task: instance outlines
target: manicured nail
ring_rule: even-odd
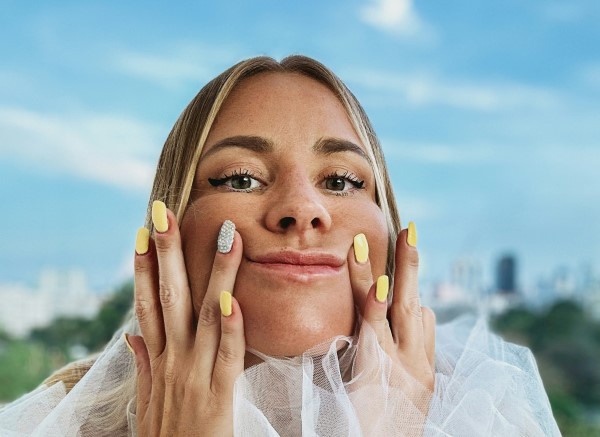
[[[144,227],[138,229],[136,237],[135,250],[138,255],[142,255],[148,252],[149,245],[149,239],[150,233],[148,229]]]
[[[124,333],[123,336],[125,343],[130,351],[131,353],[135,355],[135,353],[128,339],[128,337],[126,333]]]
[[[358,263],[363,264],[367,262],[369,253],[369,249],[367,240],[365,234],[359,233],[354,238],[354,250],[355,258]]]
[[[235,231],[235,224],[229,220],[225,220],[221,227],[218,237],[217,242],[217,247],[219,252],[224,254],[229,253],[232,247],[234,239]]]
[[[380,302],[386,302],[388,294],[389,288],[389,279],[387,275],[383,275],[378,277],[376,285],[376,299]]]
[[[416,247],[417,243],[417,233],[416,228],[414,222],[410,221],[412,222],[409,222],[408,229],[407,242],[410,246],[415,247]]]
[[[227,291],[222,291],[220,295],[220,309],[223,316],[227,317],[231,315],[232,311],[232,294]]]
[[[168,222],[167,218],[166,205],[161,201],[154,201],[152,205],[152,220],[155,228],[158,232],[163,233],[168,230]]]

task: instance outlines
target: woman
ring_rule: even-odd
[[[444,331],[444,347],[435,353],[435,318],[431,310],[420,306],[417,283],[418,254],[415,225],[402,230],[379,143],[360,104],[333,73],[312,59],[296,56],[277,62],[269,58],[254,58],[235,65],[205,86],[182,114],[168,137],[159,162],[146,227],[138,231],[135,260],[136,320],[129,320],[124,329],[135,357],[125,354],[125,341],[117,336],[79,382],[72,384],[75,365],[53,377],[45,386],[9,407],[2,415],[38,413],[26,432],[95,435],[121,433],[155,435],[493,435],[523,433],[541,435],[558,434],[530,352],[490,336],[477,324],[467,340],[458,333],[461,321]],[[50,385],[57,380],[70,382],[73,388],[65,397],[65,384]],[[473,338],[483,341],[481,350],[472,350]]]

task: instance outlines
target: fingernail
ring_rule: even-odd
[[[138,255],[142,255],[147,253],[149,245],[149,238],[150,234],[148,228],[142,227],[138,229],[136,237],[135,250]]]
[[[128,337],[126,333],[124,333],[123,336],[125,343],[130,351],[131,353],[135,355],[135,353],[128,339]]]
[[[232,311],[232,294],[227,291],[222,291],[220,295],[220,309],[223,316],[227,317],[231,315]]]
[[[389,288],[389,279],[387,275],[383,275],[378,277],[376,285],[376,299],[380,302],[386,302],[388,294]]]
[[[365,234],[359,233],[354,238],[354,250],[355,258],[358,263],[363,264],[367,262],[369,253],[369,249],[367,240]]]
[[[225,220],[220,229],[217,241],[217,247],[219,252],[224,254],[229,253],[232,247],[234,239],[235,229],[235,224],[229,220]]]
[[[416,228],[414,222],[410,221],[412,222],[409,222],[408,229],[407,242],[410,246],[415,247],[416,247],[417,243],[417,233]]]
[[[167,218],[166,205],[161,201],[154,201],[152,205],[152,220],[155,228],[158,232],[163,233],[168,230],[168,222]]]

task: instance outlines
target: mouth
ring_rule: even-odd
[[[345,264],[345,260],[333,254],[324,252],[310,252],[283,250],[284,251],[274,252],[254,257],[246,258],[251,266],[260,272],[274,276],[280,276],[285,280],[289,280],[303,283],[335,275],[341,273]]]

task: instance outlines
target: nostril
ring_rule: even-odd
[[[280,226],[284,229],[286,229],[291,225],[295,223],[295,219],[292,217],[282,217],[284,218],[280,219]]]
[[[313,228],[317,228],[318,227],[320,223],[320,219],[318,218],[314,218],[311,222],[311,224]]]

